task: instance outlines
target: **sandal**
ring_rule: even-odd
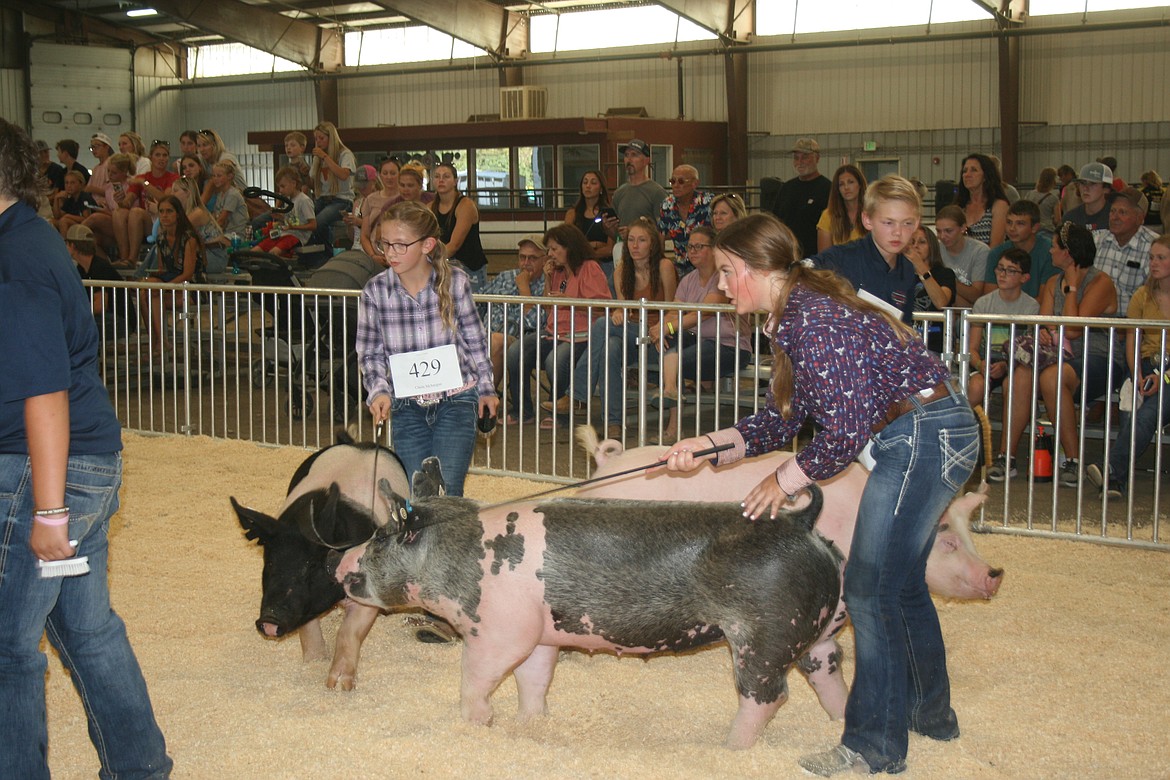
[[[541,419],[539,426],[541,430],[550,430],[554,429],[555,425],[555,420],[551,417],[548,417]]]
[[[514,425],[525,424],[533,422],[532,418],[522,420],[515,417],[511,414],[506,415],[506,425]]]

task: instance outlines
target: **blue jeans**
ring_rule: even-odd
[[[1160,404],[1157,392],[1146,398],[1137,412],[1121,413],[1121,424],[1117,438],[1110,451],[1108,466],[1108,478],[1115,479],[1124,484],[1127,480],[1134,461],[1143,455],[1159,428],[1170,421],[1170,383],[1162,389],[1162,399]],[[1147,359],[1143,364],[1143,376],[1150,376],[1154,367]],[[1162,374],[1152,374],[1156,378],[1160,378]]]
[[[309,244],[321,244],[326,247],[328,256],[332,256],[332,225],[341,218],[341,213],[352,209],[354,203],[350,200],[326,195],[317,198],[314,203],[315,217],[317,225],[310,237]]]
[[[121,620],[109,602],[107,567],[109,519],[118,508],[118,488],[121,482],[121,456],[115,453],[101,456],[72,456],[68,462],[66,502],[72,509],[68,535],[79,542],[76,554],[88,556],[91,572],[80,576],[40,579],[29,543],[33,506],[30,464],[26,455],[0,454],[0,702],[0,775],[16,778],[48,778],[45,682],[47,659],[38,647],[43,634],[57,651],[86,710],[90,737],[101,763],[101,778],[166,778],[172,766],[163,735],[155,720],[147,688]]]
[[[544,331],[530,332],[510,345],[506,355],[506,370],[508,378],[508,401],[511,414],[519,420],[531,421],[535,416],[531,377],[533,371],[543,366],[552,389],[549,399],[554,401],[564,394],[569,382],[573,363],[587,346],[585,342],[570,342],[555,340]]]
[[[415,472],[421,470],[422,461],[433,455],[439,459],[448,495],[462,496],[466,477],[476,442],[476,421],[478,417],[478,389],[472,388],[428,406],[421,405],[410,399],[394,399],[391,404],[391,432],[393,449],[402,461],[408,477],[412,479]]]
[[[862,754],[872,772],[898,773],[905,768],[909,729],[941,741],[959,736],[957,718],[951,706],[944,644],[938,618],[925,582],[926,561],[932,547],[939,517],[973,471],[979,448],[979,430],[966,399],[958,392],[922,406],[915,397],[915,408],[895,420],[874,437],[875,466],[861,497],[850,557],[845,574],[844,595],[855,630],[856,673],[847,704],[843,744]]]
[[[615,325],[606,313],[592,322],[587,352],[577,362],[574,368],[572,393],[575,400],[585,404],[595,389],[603,389],[603,399],[608,424],[623,424],[625,419],[624,408],[626,378],[623,366],[637,364],[639,323],[631,321],[625,325]]]
[[[751,358],[751,352],[737,347],[723,344],[714,339],[699,339],[695,333],[684,331],[673,346],[673,350],[680,351],[679,374],[684,380],[707,381],[732,374],[736,369],[736,355],[739,354],[739,368],[746,367]],[[677,388],[666,388],[668,392]]]

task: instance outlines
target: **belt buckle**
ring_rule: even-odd
[[[438,404],[442,399],[437,397],[431,398],[420,398],[415,398],[415,402],[419,407],[427,408]]]

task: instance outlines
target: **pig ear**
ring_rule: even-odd
[[[445,481],[442,475],[439,458],[431,456],[423,461],[421,471],[415,472],[412,481],[412,494],[415,499],[447,495]]]
[[[412,504],[409,499],[405,499],[394,492],[388,480],[382,478],[377,486],[390,507],[390,519],[386,526],[378,530],[378,534],[383,536],[395,533],[400,544],[411,544],[417,539],[417,535],[422,526],[418,510]],[[425,477],[423,472],[415,472],[416,481],[420,476]]]
[[[245,538],[263,545],[278,533],[278,523],[274,518],[239,504],[233,496],[230,500],[239,522],[245,533]]]
[[[295,508],[295,521],[301,534],[312,543],[333,549],[346,549],[366,541],[370,534],[356,533],[350,521],[352,513],[341,502],[340,487],[333,482],[325,491],[316,491],[303,497],[303,503],[299,502],[289,509]]]

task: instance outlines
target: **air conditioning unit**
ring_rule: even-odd
[[[521,86],[517,87],[500,87],[500,118],[504,120],[542,118],[546,116],[548,96],[546,88],[540,87]]]

